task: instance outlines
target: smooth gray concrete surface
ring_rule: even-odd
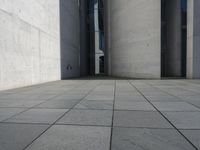
[[[152,128],[172,128],[172,126],[157,112],[152,111],[152,112],[147,111],[148,109],[145,111],[115,111],[114,116],[115,116],[114,121],[114,126],[119,127],[135,127]]]
[[[80,32],[79,9],[79,5],[77,0],[59,0],[60,2],[60,10],[59,8],[60,14],[60,45],[61,69],[61,78],[64,79],[72,77],[76,77],[80,76]]]
[[[49,124],[53,124],[57,119],[57,118],[61,117],[64,113],[68,111],[67,109],[30,109],[32,110],[28,110],[24,112],[7,120],[4,122],[8,122],[25,123],[34,123]]]
[[[36,124],[38,125],[30,124],[8,124],[0,123],[0,150],[22,150],[25,146],[31,142],[38,136],[48,128],[48,125],[42,125]]]
[[[115,109],[118,110],[144,110],[149,111],[147,110],[151,111],[156,110],[147,102],[140,102],[124,101],[119,101],[121,102],[116,101],[115,104]]]
[[[182,129],[199,129],[200,127],[200,112],[164,112],[164,113],[166,116],[177,128]]]
[[[47,108],[62,109],[69,109],[73,107],[78,103],[79,103],[80,100],[51,100],[46,102],[45,102],[37,106],[39,108],[45,108],[49,109]]]
[[[17,108],[0,108],[0,121],[2,121],[11,117],[17,114],[26,110],[27,109]]]
[[[110,9],[108,16],[110,20],[108,24],[110,31],[110,39],[109,54],[110,64],[109,71],[112,76],[128,77],[137,78],[160,78],[161,68],[161,61],[160,57],[161,51],[161,16],[161,1],[159,0],[125,0],[115,0],[111,1],[108,9]]]
[[[43,135],[30,146],[27,150],[78,150],[109,150],[109,146],[110,134],[111,130],[107,127],[99,127],[79,126],[65,126],[58,125],[54,126]]]
[[[199,109],[196,107],[192,105],[185,102],[153,102],[153,104],[158,110],[163,111],[200,111],[200,109]]]
[[[0,0],[0,77],[0,90],[15,88],[41,83],[59,80],[63,78],[80,76],[80,64],[79,57],[80,59],[79,20],[79,4],[77,0],[47,0],[49,1],[42,0]]]
[[[200,149],[200,130],[181,130],[182,133],[187,137],[188,137],[188,139],[192,141],[197,148]]]
[[[200,12],[199,8],[200,6],[200,2],[199,0],[193,1],[195,0],[188,0],[188,18],[187,37],[187,77],[190,78],[200,78],[200,71],[199,67],[200,59],[200,51],[199,47],[200,39],[200,26],[199,28],[200,18],[199,19]]]
[[[80,109],[94,109],[98,110],[98,109],[102,110],[103,109],[108,110],[112,110],[113,108],[113,101],[101,100],[96,101],[92,100],[85,100],[81,102],[82,103],[77,104],[75,108]]]
[[[113,136],[112,149],[115,150],[170,150],[195,150],[178,132],[172,129],[145,129],[127,128],[114,128],[113,131]]]
[[[199,143],[200,139],[199,133],[200,131],[200,108],[198,104],[200,95],[200,80],[129,80],[107,79],[101,78],[97,80],[86,80],[82,79],[76,80],[66,80],[47,83],[29,87],[9,90],[0,92],[0,150],[81,150],[166,150],[196,150],[200,149]],[[1,105],[7,101],[7,105]]]
[[[83,125],[87,125],[106,126],[111,126],[112,118],[112,111],[108,110],[71,110],[70,112],[66,114],[63,118],[59,120],[57,124],[64,124]]]
[[[0,0],[0,54],[0,73],[1,71],[0,80],[0,90],[25,86],[35,84],[52,81],[60,79],[60,38],[59,15],[59,0],[50,0],[46,1],[36,0],[21,0],[17,1],[13,0]]]

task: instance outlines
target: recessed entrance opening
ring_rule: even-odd
[[[186,50],[187,44],[186,46],[187,36],[187,0],[162,0],[162,7],[161,5],[162,10],[161,21],[162,19],[161,26],[162,26],[161,31],[161,73],[162,77],[186,77]]]
[[[105,53],[105,40],[104,19],[104,0],[81,0],[80,7],[80,14],[81,18],[80,19],[81,39],[81,50],[82,54],[81,56],[81,60],[83,60],[81,64],[83,66],[80,68],[87,68],[87,75],[93,76],[101,74],[104,74],[105,70],[105,63],[104,59]],[[87,59],[87,64],[84,64],[84,63]]]

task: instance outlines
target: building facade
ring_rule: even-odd
[[[47,0],[0,0],[0,90],[24,86],[75,77],[91,75],[93,76],[100,73],[111,76],[136,78],[159,79],[163,77],[200,78],[200,50],[199,46],[200,40],[200,1],[198,0]]]

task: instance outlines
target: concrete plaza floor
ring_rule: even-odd
[[[53,82],[44,84],[0,92],[0,150],[194,150],[200,149],[200,80],[113,80],[69,80]]]

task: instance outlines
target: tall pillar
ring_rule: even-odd
[[[161,43],[161,0],[110,0],[110,53],[109,51],[110,59],[110,69],[111,75],[116,76],[122,77],[141,78],[160,78],[161,74]]]
[[[187,77],[190,78],[200,78],[200,8],[200,0],[188,0],[188,23],[187,42]]]

